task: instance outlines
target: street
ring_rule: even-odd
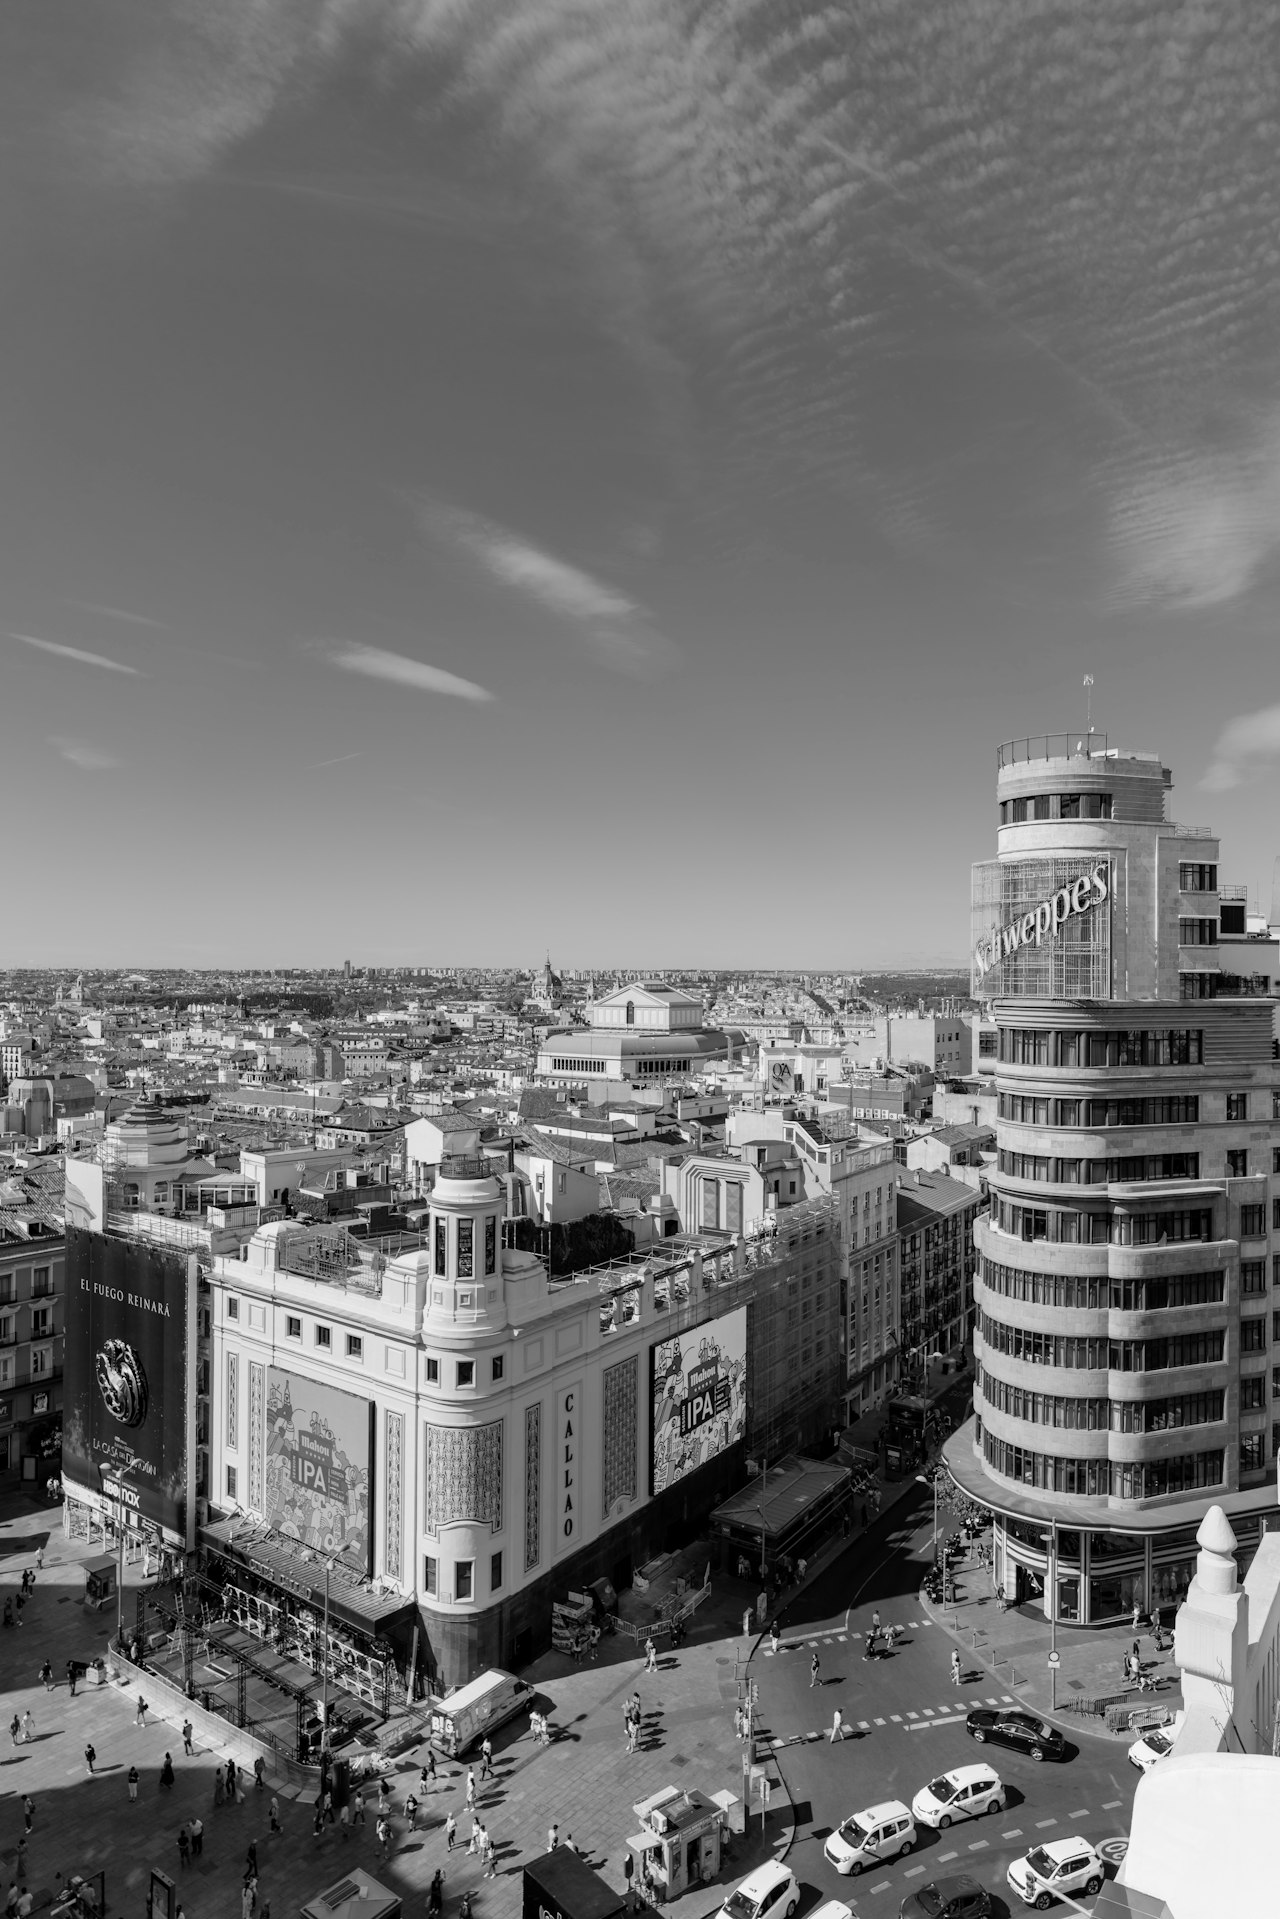
[[[816,1734],[818,1738],[780,1748],[777,1759],[797,1811],[797,1835],[788,1860],[806,1892],[801,1915],[821,1900],[837,1896],[869,1916],[895,1914],[904,1895],[947,1873],[968,1872],[992,1891],[997,1913],[1008,1909],[1011,1897],[1004,1877],[1009,1862],[1038,1843],[1079,1833],[1104,1849],[1113,1864],[1122,1854],[1138,1777],[1120,1740],[1069,1732],[1066,1761],[1042,1763],[992,1743],[979,1748],[965,1731],[964,1717],[970,1706],[1013,1702],[984,1669],[963,1653],[960,1690],[951,1682],[950,1661],[955,1642],[942,1626],[927,1623],[918,1600],[919,1581],[933,1546],[930,1495],[922,1487],[890,1511],[878,1527],[824,1572],[781,1616],[782,1646],[774,1656],[766,1633],[750,1665],[759,1688],[760,1726],[777,1740]],[[910,1858],[842,1879],[823,1855],[823,1843],[834,1826],[861,1809],[892,1798],[906,1802],[937,1773],[981,1759],[990,1762],[1007,1789],[1006,1812],[941,1832],[921,1826]],[[865,1633],[876,1610],[884,1623],[906,1628],[891,1656],[863,1660]],[[828,1738],[837,1704],[849,1736],[833,1745]],[[810,1686],[813,1653],[820,1659],[819,1684]]]

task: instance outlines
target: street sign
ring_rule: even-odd
[[[1048,1659],[1047,1663],[1050,1668],[1057,1668],[1060,1664],[1060,1653],[1056,1650],[1051,1650],[1048,1655]]]

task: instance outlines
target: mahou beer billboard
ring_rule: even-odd
[[[117,1498],[161,1527],[172,1543],[194,1543],[195,1258],[69,1225],[67,1230],[63,1474],[70,1483]]]

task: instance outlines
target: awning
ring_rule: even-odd
[[[320,1610],[325,1599],[325,1558],[321,1553],[242,1518],[215,1522],[199,1529],[200,1543],[235,1567],[242,1568],[272,1586]],[[385,1633],[393,1622],[417,1613],[412,1599],[396,1593],[377,1593],[369,1581],[354,1581],[349,1571],[335,1566],[328,1583],[330,1616],[371,1635]]]

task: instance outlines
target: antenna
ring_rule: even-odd
[[[1092,698],[1092,690],[1095,682],[1093,674],[1085,674],[1083,678],[1083,686],[1086,691],[1087,705],[1087,734],[1092,735],[1093,730],[1091,714]]]

